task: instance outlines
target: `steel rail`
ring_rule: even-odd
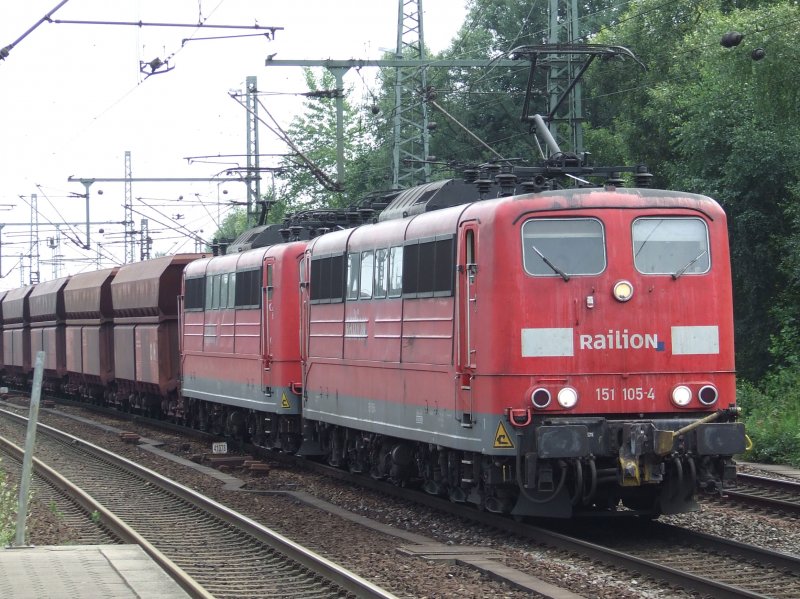
[[[437,497],[388,484],[332,467],[286,455],[269,452],[269,458],[284,462],[300,463],[303,468],[313,472],[323,473],[400,499],[408,500],[501,530],[539,542],[554,548],[587,557],[609,565],[644,574],[664,582],[720,598],[746,598],[761,599],[767,596],[706,577],[686,572],[657,562],[633,555],[546,528],[512,520],[507,517],[480,511],[465,505],[455,504]],[[696,533],[677,527],[656,523],[673,534],[692,536],[694,541],[706,547],[722,547],[738,555],[747,554],[748,559],[769,563],[782,570],[795,571],[800,570],[800,559],[776,552],[701,533]],[[611,520],[630,520],[623,512]],[[134,419],[158,425],[149,419],[137,417]],[[248,446],[248,450],[257,452],[258,446]],[[183,428],[171,426],[170,430]]]
[[[452,503],[442,498],[402,488],[313,462],[302,460],[306,467],[312,472],[324,472],[335,477],[399,499],[407,500],[500,530],[538,542],[553,548],[571,553],[630,571],[640,573],[675,586],[690,589],[720,599],[768,599],[768,596],[707,577],[680,570],[670,566],[595,543],[542,526],[516,521],[508,517],[481,511],[466,505]],[[800,558],[739,543],[735,541],[656,523],[667,532],[689,536],[703,546],[722,548],[757,562],[768,562],[775,567],[789,571],[800,571]],[[633,519],[619,512],[619,516],[606,519],[623,521]],[[293,457],[271,454],[280,459],[291,460]]]
[[[737,483],[743,483],[743,488],[726,489],[724,495],[732,499],[743,503],[756,505],[764,508],[777,510],[796,515],[800,515],[800,482],[783,480],[748,474],[738,473],[737,478]]]
[[[72,499],[89,514],[99,514],[99,522],[126,543],[138,545],[184,590],[190,595],[198,599],[213,599],[213,595],[209,593],[187,573],[149,542],[103,505],[97,501],[93,497],[34,456],[33,460],[35,472],[58,490]],[[24,450],[6,438],[0,436],[0,443],[5,451],[22,461],[24,454]],[[3,411],[4,415],[11,413]],[[45,426],[39,423],[39,427]],[[18,418],[22,418],[14,414]]]
[[[133,471],[136,475],[186,501],[198,506],[221,520],[238,528],[244,528],[251,535],[263,543],[308,569],[319,574],[342,589],[360,597],[371,599],[397,599],[394,595],[348,570],[313,552],[255,521],[195,491],[121,456],[55,428],[39,423],[39,430],[70,444],[126,470]],[[22,422],[28,420],[23,416],[0,409],[0,414]]]
[[[557,549],[577,554],[612,566],[624,568],[629,571],[638,572],[662,581],[712,596],[718,599],[738,598],[765,599],[767,596],[668,566],[569,535],[563,534],[544,527],[517,522],[501,516],[478,511],[470,507],[450,503],[445,509],[450,513],[517,535],[531,539]],[[443,509],[442,500],[422,495],[413,499],[438,509]],[[794,569],[800,568],[800,560],[790,560]],[[397,497],[409,497],[401,492]]]

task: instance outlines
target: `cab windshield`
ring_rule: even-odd
[[[525,271],[532,276],[559,276],[563,278],[574,275],[593,275],[601,273],[606,267],[604,232],[602,224],[597,219],[581,218],[572,219],[532,219],[525,222],[522,227],[523,258]]]
[[[639,218],[634,221],[632,229],[635,268],[642,274],[669,274],[676,278],[684,274],[700,274],[710,271],[710,258],[707,227],[704,221],[698,218]]]

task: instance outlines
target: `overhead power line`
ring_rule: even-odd
[[[51,21],[51,15],[54,13],[70,0],[63,0],[40,19],[32,26],[13,42],[0,50],[0,60],[5,60],[9,55],[10,51],[26,37],[42,24],[42,23]]]

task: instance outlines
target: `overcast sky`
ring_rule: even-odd
[[[0,291],[20,286],[19,255],[30,251],[29,227],[12,224],[31,222],[30,196],[37,195],[40,227],[40,280],[53,279],[52,255],[64,256],[60,276],[93,268],[99,249],[103,267],[123,259],[124,184],[95,182],[91,187],[90,220],[110,222],[91,227],[91,251],[80,250],[73,241],[85,241],[85,224],[67,228],[63,222],[85,222],[86,200],[70,196],[85,191],[82,184],[67,182],[70,176],[85,178],[124,177],[124,151],[132,152],[132,177],[213,177],[227,166],[186,161],[184,157],[246,153],[246,112],[229,95],[230,90],[243,89],[246,76],[257,76],[260,91],[305,92],[299,68],[263,66],[268,55],[275,53],[278,59],[375,59],[396,46],[397,0],[169,0],[71,0],[52,15],[52,20],[155,22],[160,23],[250,25],[283,27],[271,41],[264,36],[214,40],[184,39],[259,33],[234,30],[43,23],[12,49],[0,67],[0,223],[4,223],[0,253]],[[133,191],[136,229],[145,215],[155,241],[154,252],[194,251],[194,244],[181,228],[209,239],[227,208],[216,201],[246,200],[245,184],[134,183]],[[427,0],[423,2],[425,41],[433,51],[444,50],[464,20],[466,0]],[[0,48],[12,43],[57,5],[59,0],[28,0],[0,3]],[[287,124],[303,99],[288,95],[263,98],[277,119]],[[174,70],[147,78],[140,72],[140,62],[168,59]],[[264,127],[260,131],[261,153],[286,151]],[[46,239],[56,237],[51,223],[62,223],[59,246],[51,250]],[[354,70],[344,80],[353,85],[361,80]],[[262,157],[262,166],[276,163]]]

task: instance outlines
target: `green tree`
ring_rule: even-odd
[[[480,139],[505,158],[516,158],[526,162],[538,162],[541,157],[535,139],[530,133],[528,124],[520,123],[529,70],[527,61],[520,61],[519,67],[510,68],[493,65],[484,69],[435,69],[430,77],[437,92],[437,102]],[[541,44],[549,41],[549,3],[532,3],[526,0],[470,0],[465,22],[448,49],[440,58],[508,58],[511,50],[520,46]],[[496,155],[489,151],[445,115],[434,110],[432,114],[439,126],[432,139],[432,151],[438,158],[463,162],[479,162],[496,159]],[[604,25],[609,23],[619,16],[618,2],[589,0],[581,3],[578,36],[584,42]],[[544,114],[548,111],[545,70],[538,67],[532,95],[532,111]],[[558,17],[563,22],[564,14]]]
[[[287,131],[288,136],[306,159],[294,154],[284,159],[282,165],[287,170],[277,196],[285,212],[330,206],[345,206],[355,201],[381,179],[372,173],[372,163],[368,158],[375,141],[372,128],[363,111],[355,106],[345,98],[343,103],[344,129],[344,179],[341,191],[334,190],[327,182],[335,182],[337,174],[337,127],[336,100],[333,93],[336,85],[333,75],[326,69],[318,78],[312,69],[306,68],[305,73],[306,82],[310,91],[304,103],[304,113],[294,118]]]
[[[247,218],[247,211],[243,208],[239,208],[232,211],[225,217],[217,230],[214,234],[212,239],[218,241],[226,240],[230,242],[234,240],[253,224],[248,225]]]
[[[797,116],[800,56],[794,40],[799,13],[794,2],[755,3],[755,8],[739,9],[728,3],[701,0],[667,6],[657,0],[645,0],[632,7],[619,26],[602,34],[602,41],[630,47],[649,66],[646,74],[625,70],[591,76],[593,135],[636,160],[646,161],[655,173],[657,186],[707,194],[720,201],[728,213],[734,283],[734,298],[738,371],[754,381],[764,375],[772,360],[767,348],[781,329],[781,319],[789,325],[793,318],[784,306],[798,304],[780,291],[786,286],[787,244],[793,221],[787,211],[793,204],[791,190],[797,182],[800,139]],[[746,43],[729,50],[719,46],[722,33],[732,30],[744,31]],[[750,59],[750,51],[757,46],[767,47],[767,59],[757,62]],[[788,326],[786,335],[796,334]]]

